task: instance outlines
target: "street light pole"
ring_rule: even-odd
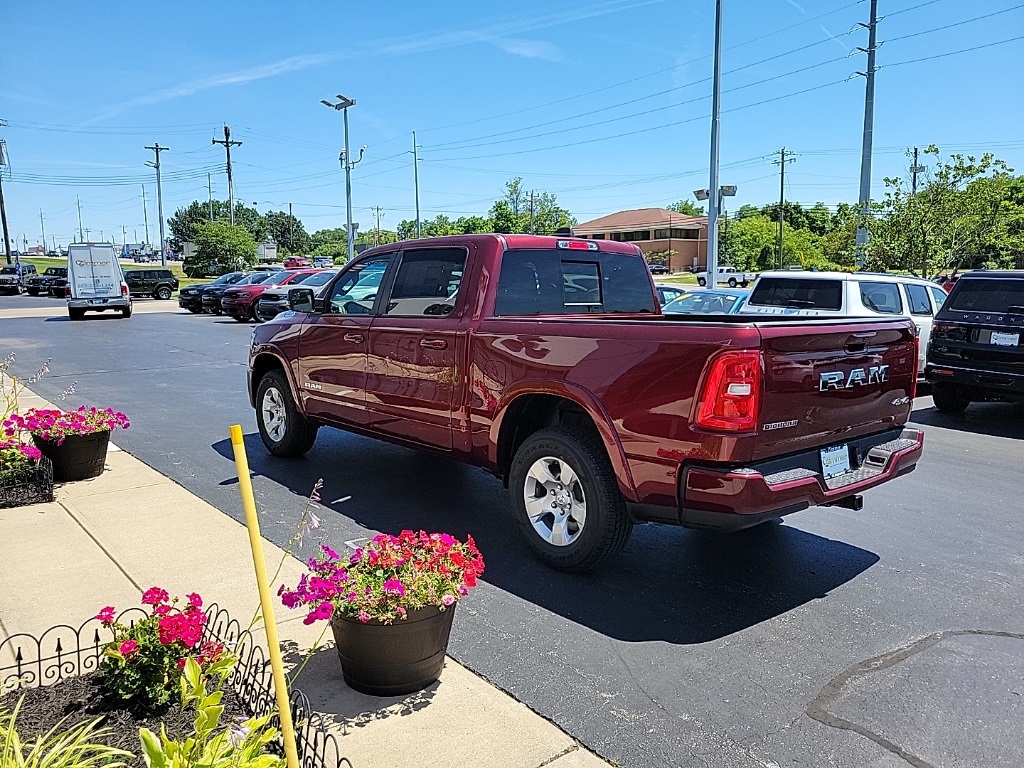
[[[417,239],[421,237],[421,221],[418,174],[418,150],[419,146],[416,140],[416,132],[412,131],[413,146],[412,150],[414,165],[414,175],[416,235]]]
[[[719,140],[720,118],[721,64],[722,8],[723,0],[716,0],[713,78],[713,92],[710,161],[710,176],[708,189],[712,191],[708,197],[707,278],[708,285],[713,288],[717,285],[718,227],[718,218],[720,203],[718,191],[719,187]]]
[[[358,160],[353,161],[351,157],[349,134],[348,108],[356,104],[356,100],[337,93],[336,97],[339,101],[335,103],[325,99],[320,102],[333,109],[342,111],[343,115],[344,135],[344,146],[341,152],[341,159],[345,172],[346,181],[347,245],[347,258],[350,263],[354,258],[354,244],[355,236],[352,217],[353,213],[352,205],[351,176],[352,168],[362,160],[366,147],[361,147]]]

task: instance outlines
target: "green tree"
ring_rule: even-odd
[[[811,208],[806,210],[807,227],[816,235],[822,236],[829,232],[834,228],[833,221],[833,216],[828,206],[822,202],[818,202]]]
[[[347,241],[346,230],[342,227],[317,230],[310,237],[311,243],[311,247],[314,248],[327,244],[333,244],[340,243],[344,245]]]
[[[520,217],[515,214],[509,203],[505,200],[497,200],[490,210],[489,216],[492,222],[494,232],[501,233],[518,233],[522,231],[521,221]]]
[[[269,211],[264,215],[270,235],[280,248],[292,254],[301,255],[309,252],[312,244],[311,239],[300,220],[296,217],[282,211]]]
[[[180,252],[186,242],[195,243],[198,227],[210,220],[210,202],[196,200],[187,206],[177,209],[167,222],[170,230],[170,243],[172,248]],[[247,230],[257,242],[263,242],[271,231],[266,219],[256,210],[236,201],[235,206],[235,223]],[[229,220],[229,206],[227,201],[213,200],[212,204],[213,210],[213,220]]]
[[[495,202],[490,211],[489,216],[493,231],[503,233],[524,233],[551,234],[561,228],[568,227],[577,222],[569,211],[559,205],[554,194],[536,190],[527,192],[523,187],[521,178],[517,177],[507,182],[504,196]]]
[[[334,264],[344,264],[347,260],[347,246],[345,243],[331,242],[326,242],[318,245],[313,248],[310,255],[314,258],[330,258]]]
[[[257,243],[248,231],[243,227],[222,221],[200,223],[195,229],[194,237],[195,253],[183,265],[183,269],[189,276],[199,276],[217,273],[217,274],[253,266],[256,261]]]
[[[799,203],[787,201],[783,205],[784,220],[789,226],[795,229],[806,229],[809,225],[807,214],[803,207]],[[777,223],[779,220],[779,203],[774,203],[761,207],[760,214]]]
[[[748,216],[743,218],[731,220],[724,234],[726,252],[730,255],[733,266],[743,270],[760,271],[778,268],[778,223],[765,216]],[[818,236],[806,229],[795,229],[785,222],[783,233],[783,266],[801,266],[805,268],[832,269],[838,267],[824,258]]]
[[[462,234],[488,233],[493,231],[492,222],[487,218],[480,216],[471,216],[467,217],[460,217],[455,223],[456,229]]]
[[[667,205],[665,209],[689,216],[704,216],[704,206],[699,206],[687,199],[682,199],[674,203]]]
[[[914,195],[906,178],[894,177],[884,179],[885,191],[883,199],[872,204],[872,215],[866,222],[870,232],[868,266],[878,269],[900,269],[919,273],[925,276],[983,265],[991,254],[1000,253],[1012,204],[1012,171],[1005,162],[988,152],[980,157],[952,154],[948,161],[942,159],[938,148],[932,144],[924,152],[923,162],[932,166],[925,176],[925,185]]]

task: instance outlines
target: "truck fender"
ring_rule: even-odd
[[[504,419],[515,400],[522,396],[542,394],[564,398],[581,407],[589,416],[595,425],[611,462],[621,494],[628,501],[638,501],[635,485],[623,447],[610,417],[597,397],[587,389],[568,382],[556,380],[529,380],[516,382],[504,392],[499,402],[490,428],[488,445],[489,461],[493,467],[499,467],[498,444]]]
[[[293,399],[299,412],[305,415],[300,393],[298,388],[294,370],[275,347],[268,345],[262,345],[253,350],[251,357],[255,364],[250,370],[249,400],[253,408],[258,407],[256,401],[257,389],[265,371],[274,368],[282,369],[290,387]],[[259,362],[261,358],[273,358],[278,364],[271,366],[261,366]]]

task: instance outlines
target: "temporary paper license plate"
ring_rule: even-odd
[[[825,448],[820,450],[821,460],[824,478],[827,479],[849,472],[851,468],[848,448],[846,444]]]
[[[1020,333],[1014,333],[998,332],[992,331],[990,341],[992,345],[1003,346],[1018,346]]]

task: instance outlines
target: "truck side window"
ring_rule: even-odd
[[[436,248],[405,251],[401,256],[401,262],[384,313],[393,316],[443,316],[453,313],[461,284],[468,251],[463,248]]]
[[[898,285],[894,283],[866,282],[861,282],[860,287],[862,303],[866,309],[879,313],[898,315],[902,313],[902,303]]]
[[[927,287],[917,284],[905,283],[904,287],[906,291],[911,315],[930,316],[932,315],[931,303],[929,299]]]
[[[325,314],[346,315],[366,315],[371,314],[383,278],[391,257],[380,257],[356,264],[342,275],[332,286],[329,298],[325,305]]]

